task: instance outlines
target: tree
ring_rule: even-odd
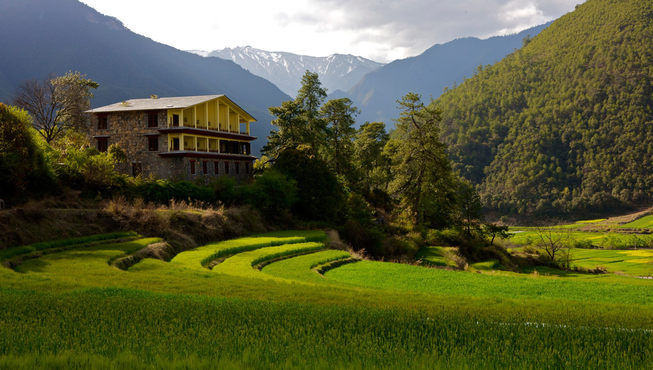
[[[458,189],[458,208],[460,216],[460,221],[463,225],[468,236],[471,236],[471,231],[472,227],[478,228],[478,222],[481,218],[481,212],[482,206],[480,198],[473,185],[469,181],[461,180]]]
[[[294,103],[299,105],[303,111],[303,116],[306,126],[307,132],[306,143],[309,144],[314,153],[318,153],[320,148],[324,142],[326,134],[326,123],[322,118],[319,111],[322,104],[327,96],[326,90],[322,87],[317,73],[313,73],[307,70],[303,76],[301,81],[301,85]]]
[[[37,137],[32,133],[30,118],[26,111],[0,103],[0,174],[0,196],[6,200],[23,199],[28,195],[40,195],[56,189],[55,180],[42,152],[36,142]]]
[[[35,80],[26,81],[20,88],[15,100],[16,105],[26,110],[33,118],[33,124],[43,138],[49,143],[61,136],[66,129],[71,128],[82,129],[86,120],[83,112],[90,107],[91,89],[99,86],[98,84],[78,72],[68,72],[65,76],[53,77],[40,82]]]
[[[549,228],[538,228],[536,233],[537,237],[536,247],[543,251],[548,259],[552,262],[557,263],[556,258],[561,255],[565,258],[562,262],[564,267],[569,267],[570,260],[569,247],[570,238],[568,230],[556,230]]]
[[[445,227],[452,223],[456,204],[456,179],[452,172],[444,145],[439,139],[438,123],[440,119],[440,111],[431,105],[427,107],[422,102],[419,94],[409,93],[398,101],[401,112],[394,132],[388,144],[392,149],[392,171],[393,179],[390,185],[390,190],[401,199],[418,229],[425,226],[432,227]]]
[[[503,239],[506,239],[512,236],[513,234],[508,233],[508,226],[500,225],[490,223],[482,225],[483,231],[486,235],[491,236],[491,244],[492,246],[496,236],[497,236]]]
[[[353,126],[355,123],[355,117],[359,111],[348,98],[341,98],[328,101],[321,107],[320,114],[326,123],[326,143],[327,145],[324,156],[328,164],[333,168],[337,175],[343,176],[347,174],[351,174],[352,140],[356,132]]]
[[[279,128],[275,131],[272,131],[268,138],[268,142],[263,148],[263,153],[270,157],[275,158],[282,152],[287,149],[295,148],[306,142],[309,135],[304,117],[304,112],[300,105],[295,101],[284,101],[281,106],[269,108],[270,113],[276,117],[271,123]]]
[[[376,189],[386,191],[390,178],[390,159],[383,150],[389,139],[389,137],[385,129],[385,124],[382,122],[367,122],[360,127],[356,134],[353,143],[353,149],[354,163],[357,171],[360,175],[359,188],[366,194]]]

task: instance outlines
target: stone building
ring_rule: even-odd
[[[250,124],[256,120],[244,110],[224,95],[209,95],[205,96],[172,97],[160,98],[153,96],[149,99],[133,99],[89,110],[91,114],[90,135],[99,151],[106,151],[110,145],[117,144],[125,153],[128,159],[127,163],[119,165],[118,171],[135,176],[153,176],[157,178],[178,179],[193,179],[199,176],[209,176],[228,175],[243,179],[250,177],[253,162],[256,158],[251,155],[251,142],[257,138],[250,136]]]

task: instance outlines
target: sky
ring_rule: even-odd
[[[585,0],[328,0],[285,0],[281,1],[261,0],[80,0],[102,13],[117,18],[131,30],[159,42],[184,50],[203,50],[210,51],[227,47],[248,46],[270,51],[281,51],[314,56],[324,56],[336,53],[357,55],[381,62],[385,62],[417,55],[436,43],[442,43],[461,37],[473,36],[482,38],[513,33],[557,18],[572,10]]]

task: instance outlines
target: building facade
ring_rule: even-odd
[[[250,177],[255,157],[251,155],[251,141],[257,139],[250,135],[250,124],[256,121],[253,117],[224,95],[159,98],[155,96],[149,99],[134,99],[89,110],[91,114],[89,133],[94,143],[100,151],[106,151],[110,145],[117,144],[127,155],[127,163],[119,164],[118,171],[134,176],[153,176],[158,178],[191,180],[203,176],[210,177],[224,175],[245,179]]]

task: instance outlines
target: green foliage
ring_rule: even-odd
[[[9,202],[23,200],[31,196],[35,197],[56,191],[56,183],[42,150],[38,147],[36,138],[31,131],[31,120],[28,114],[23,110],[0,103],[0,174],[0,197]]]
[[[326,124],[326,145],[323,156],[326,161],[338,176],[342,176],[349,177],[349,183],[353,183],[353,168],[351,158],[353,153],[352,142],[356,130],[353,126],[355,123],[355,116],[359,112],[350,99],[346,98],[330,100],[321,107],[320,111],[320,115]]]
[[[389,135],[385,132],[385,126],[383,122],[364,123],[356,134],[353,143],[354,164],[356,172],[359,174],[358,184],[355,184],[356,188],[364,194],[368,194],[377,190],[386,191],[390,180],[390,159],[384,152],[384,148],[389,139]]]
[[[432,106],[443,112],[440,128],[456,170],[475,184],[479,184],[481,197],[485,205],[505,213],[545,215],[605,211],[621,206],[651,202],[653,143],[653,71],[652,64],[653,46],[651,42],[653,2],[645,0],[612,1],[606,0],[590,0],[581,5],[573,12],[563,16],[517,51],[491,67],[482,68],[474,77],[442,95]]]
[[[296,182],[297,188],[297,201],[293,208],[294,214],[309,220],[337,221],[344,206],[344,189],[326,163],[305,151],[289,149],[280,153],[274,164],[273,168]]]
[[[296,180],[288,179],[285,175],[273,170],[268,170],[256,178],[253,184],[248,187],[247,196],[247,203],[262,211],[263,215],[273,218],[277,218],[281,216],[287,216],[287,214],[297,199],[297,191]]]
[[[402,110],[389,143],[392,161],[392,173],[393,177],[390,187],[391,192],[400,198],[417,228],[426,227],[442,228],[452,224],[456,205],[455,195],[456,179],[451,169],[444,145],[440,142],[438,124],[440,120],[440,111],[432,106],[425,107],[418,94],[409,93],[398,102]]]

